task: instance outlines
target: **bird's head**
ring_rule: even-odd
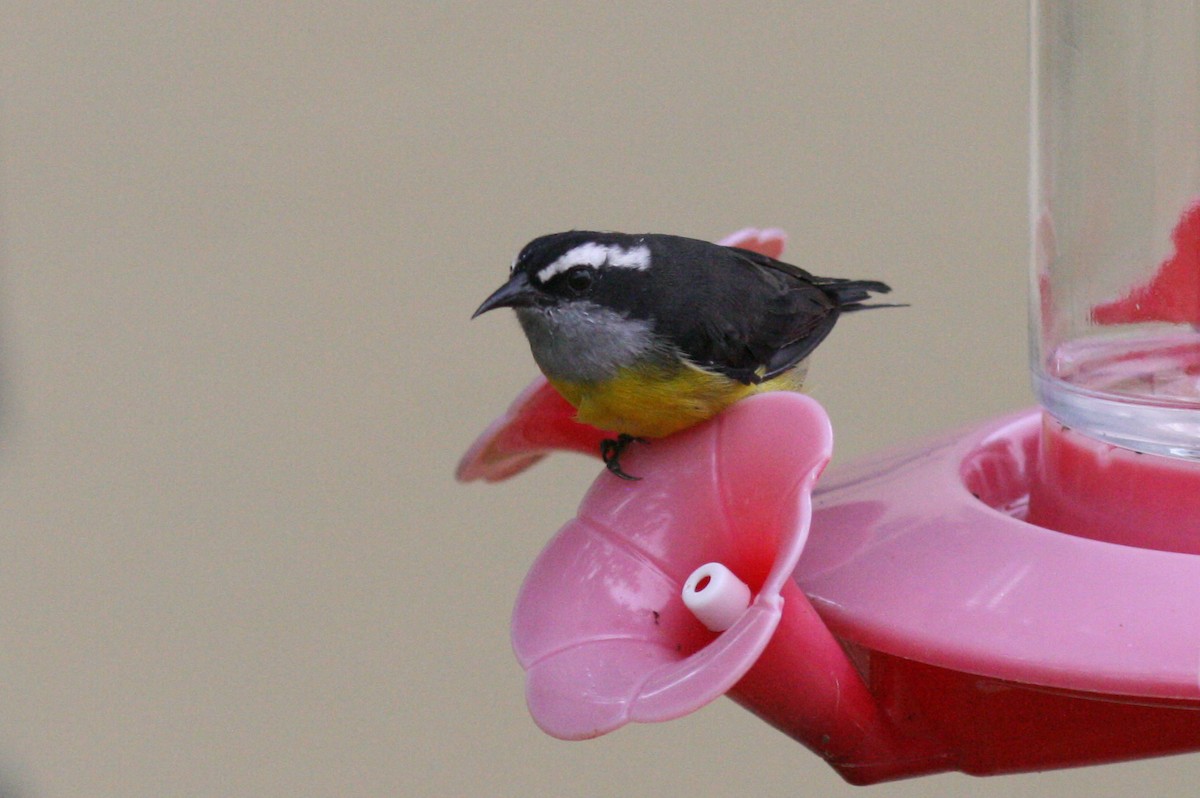
[[[653,289],[651,246],[646,236],[610,232],[571,231],[539,237],[525,246],[512,264],[509,280],[479,305],[472,318],[497,308],[510,307],[516,312],[540,367],[552,380],[589,381],[605,379],[656,348],[651,315],[645,301]]]
[[[629,308],[621,299],[638,290],[638,284],[646,281],[651,264],[651,251],[643,236],[609,232],[569,231],[538,237],[525,246],[513,262],[509,280],[482,303],[472,317],[500,307],[545,309],[559,307],[574,303],[590,303],[628,312]]]

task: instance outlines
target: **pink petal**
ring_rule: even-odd
[[[456,470],[456,478],[463,482],[482,480],[493,482],[504,480],[528,468],[554,450],[566,450],[598,455],[600,440],[610,435],[575,420],[575,410],[544,378],[539,375],[517,398],[501,417],[492,422],[463,455]]]
[[[734,246],[749,250],[774,258],[781,258],[786,241],[786,234],[783,230],[775,228],[768,228],[764,229],[749,227],[738,231],[722,239],[718,243],[727,246]]]
[[[774,393],[748,398],[718,417],[672,437],[629,450],[623,466],[644,479],[632,484],[601,473],[581,505],[579,517],[566,525],[536,560],[519,594],[512,627],[514,651],[527,672],[527,700],[537,722],[550,733],[570,740],[598,735],[629,722],[667,720],[695,710],[726,692],[748,671],[770,640],[783,612],[780,590],[795,568],[809,528],[811,487],[831,455],[832,437],[828,419],[816,401],[796,394]],[[718,635],[707,630],[682,606],[681,585],[691,571],[710,560],[728,564],[758,595],[733,627]]]

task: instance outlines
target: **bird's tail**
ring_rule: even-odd
[[[841,312],[850,312],[867,309],[890,307],[907,307],[906,304],[885,303],[863,304],[875,294],[885,294],[891,292],[891,287],[882,281],[864,280],[854,280],[838,278],[817,278],[816,284],[836,298]]]

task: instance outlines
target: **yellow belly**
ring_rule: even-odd
[[[685,365],[669,370],[658,368],[635,368],[625,370],[612,379],[601,383],[571,383],[550,379],[551,384],[577,409],[578,420],[603,430],[648,438],[664,437],[707,419],[739,400],[752,394],[776,390],[801,391],[807,364],[801,364],[776,378],[756,385],[746,385],[724,376]]]

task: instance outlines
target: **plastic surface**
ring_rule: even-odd
[[[1040,447],[1041,415],[1031,410],[831,471],[814,494],[811,531],[804,526],[806,491],[828,454],[828,426],[818,405],[798,395],[768,394],[745,400],[715,419],[681,434],[629,452],[644,481],[628,484],[602,471],[576,518],[553,539],[529,573],[513,616],[513,647],[527,671],[527,696],[532,715],[545,731],[568,740],[595,737],[631,721],[663,721],[694,711],[723,693],[821,755],[848,781],[863,784],[955,768],[979,775],[1114,761],[1200,749],[1200,668],[1194,646],[1200,635],[1200,557],[1094,540],[1037,527],[1023,520]],[[696,566],[717,559],[745,577],[756,599],[727,632],[712,633],[683,607],[679,589]],[[596,431],[576,424],[574,450]],[[536,417],[518,417],[511,423],[534,429]],[[505,439],[504,430],[491,429],[491,440]]]
[[[808,532],[811,486],[831,454],[832,437],[826,416],[814,401],[796,395],[772,394],[744,401],[719,417],[665,440],[628,450],[624,464],[643,479],[633,484],[602,473],[582,502],[578,516],[560,531],[534,564],[519,594],[512,625],[514,651],[527,673],[527,697],[533,718],[548,733],[571,740],[599,735],[630,721],[667,720],[693,711],[728,691],[758,658],[778,624],[782,612],[781,591],[793,571]],[[714,636],[682,605],[681,588],[694,568],[719,558],[750,584],[755,600],[725,632]],[[790,422],[782,428],[763,423],[784,405]]]
[[[749,587],[729,569],[720,563],[710,562],[697,568],[685,581],[681,593],[681,597],[685,606],[710,631],[721,632],[731,628],[750,605],[752,597]]]
[[[494,421],[478,437],[462,457],[456,469],[456,478],[463,482],[479,481],[495,482],[507,479],[533,466],[549,453],[556,450],[595,454],[599,451],[600,441],[609,434],[574,421],[575,409],[552,388],[544,377],[539,376],[522,391],[503,415]]]
[[[1040,527],[1022,520],[1039,450],[1041,413],[1031,410],[831,472],[815,495],[815,533],[796,569],[796,579],[835,632],[874,649],[952,669],[1048,687],[1172,699],[1200,699],[1200,661],[1195,653],[1200,631],[1200,557],[1097,540]],[[1169,508],[1193,508],[1198,492],[1184,462],[1124,452],[1124,457],[1173,469],[1175,494],[1153,493],[1154,502],[1095,504],[1116,524],[1125,512],[1150,537],[1163,537],[1181,521]],[[662,524],[669,510],[660,496],[650,502],[653,523]],[[631,458],[662,453],[668,446],[656,444],[631,450]],[[601,477],[592,493],[607,497],[617,487]],[[679,586],[693,568],[715,556],[680,565]],[[763,428],[774,435],[779,422],[763,420]],[[1160,531],[1150,527],[1156,515],[1165,523]],[[1152,486],[1162,470],[1146,472]],[[1093,462],[1119,463],[1111,455]]]
[[[596,737],[631,721],[663,721],[686,714],[725,694],[820,755],[849,782],[862,784],[953,769],[979,775],[1070,766],[1200,750],[1200,562],[1190,532],[1200,514],[1200,476],[1186,461],[1115,450],[1026,411],[832,470],[812,492],[833,446],[827,417],[817,403],[792,393],[751,396],[705,424],[628,451],[626,463],[643,481],[627,483],[602,470],[573,519],[553,538],[532,568],[520,592],[512,623],[513,649],[525,669],[529,710],[544,731],[567,740]],[[598,455],[602,432],[573,421],[574,410],[540,378],[473,445],[458,466],[459,479],[498,481],[517,474],[557,448]],[[685,582],[703,564],[720,563],[746,583],[753,600],[739,596],[724,631],[713,632],[683,605]],[[744,244],[777,255],[783,237],[743,231]]]
[[[1039,449],[1040,411],[1028,411],[943,437],[928,444],[897,450],[827,475],[814,500],[814,532],[796,573],[797,579],[835,632],[875,650],[965,672],[1045,687],[1164,699],[1200,699],[1200,589],[1200,557],[1109,543],[1042,528],[1022,520]],[[1110,513],[1137,512],[1137,508],[1112,503]]]
[[[1200,463],[1179,458],[1143,454],[1099,441],[1067,428],[1048,415],[1043,420],[1038,453],[1038,467],[1032,472],[1029,519],[1038,525],[1101,541],[1179,553],[1200,554]]]

